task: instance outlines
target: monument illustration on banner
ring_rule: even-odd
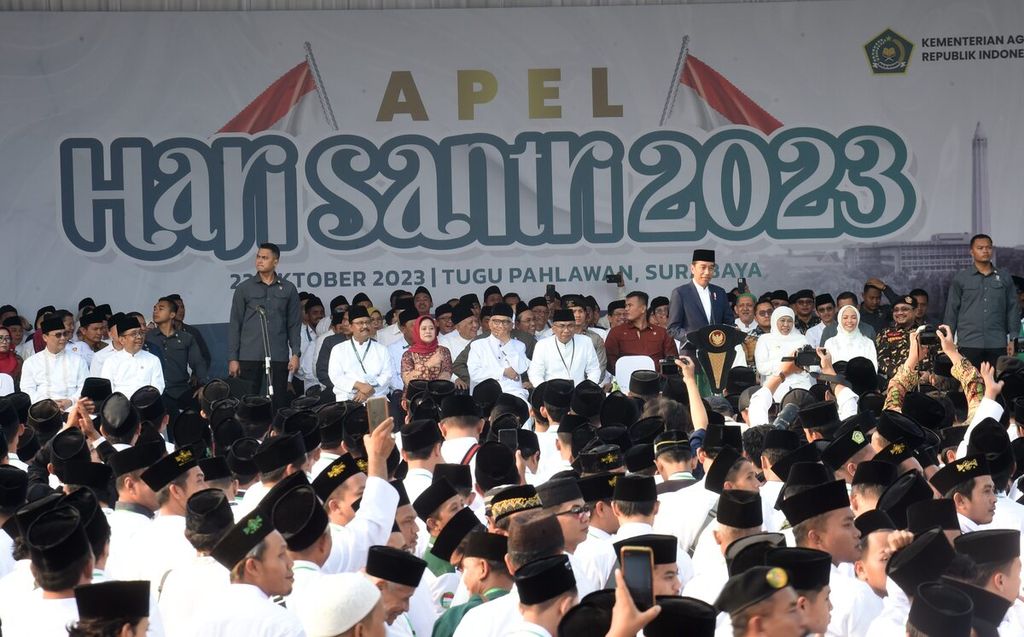
[[[988,140],[982,128],[981,122],[977,122],[972,138],[971,223],[969,232],[954,232],[934,234],[926,241],[882,242],[850,247],[845,250],[844,260],[848,267],[876,267],[881,264],[891,268],[895,272],[908,275],[939,272],[951,273],[971,265],[972,259],[966,247],[972,235],[991,233],[990,198],[988,174]]]

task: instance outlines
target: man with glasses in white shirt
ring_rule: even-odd
[[[65,351],[69,336],[62,317],[57,313],[44,318],[40,327],[45,345],[44,349],[26,359],[23,365],[21,379],[21,389],[30,396],[33,403],[46,399],[52,399],[64,410],[69,409],[79,397],[83,383],[88,374],[88,369],[83,359],[76,355]]]
[[[522,375],[527,372],[530,362],[526,354],[526,347],[521,341],[511,338],[513,308],[504,303],[498,303],[493,306],[490,322],[490,336],[470,342],[467,365],[470,378],[470,390],[486,378],[493,378],[499,382],[503,392],[512,394],[528,402],[528,392],[523,383]]]
[[[112,391],[122,393],[127,396],[133,395],[135,391],[144,386],[153,386],[163,393],[165,386],[161,360],[144,349],[145,335],[137,318],[129,313],[118,318],[116,325],[117,337],[122,349],[111,354],[103,364],[101,376],[111,381]]]
[[[575,319],[572,310],[556,310],[553,314],[552,330],[555,337],[538,341],[530,365],[528,375],[534,386],[551,379],[564,379],[571,380],[574,386],[587,379],[600,384],[602,372],[596,350],[590,338],[576,333]]]
[[[364,402],[373,396],[386,396],[390,389],[393,372],[391,358],[386,347],[371,338],[372,321],[365,307],[358,305],[349,307],[349,320],[351,328],[351,338],[334,346],[330,353],[322,352],[321,355],[329,354],[328,375],[334,386],[335,397],[338,401],[353,400],[357,402]]]

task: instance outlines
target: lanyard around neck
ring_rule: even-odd
[[[351,339],[350,342],[358,362],[364,374],[367,374],[364,364],[365,357],[367,356],[371,341],[371,339],[367,340],[362,356],[360,356],[358,349],[357,350],[355,339]]]
[[[574,361],[575,351],[575,340],[574,338],[570,341],[572,345],[572,350],[569,363],[566,364],[562,351],[561,343],[559,342],[556,343],[556,349],[563,364],[567,372],[571,374],[571,367]]]

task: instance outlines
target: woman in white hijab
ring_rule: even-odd
[[[824,343],[824,347],[830,354],[833,362],[847,361],[856,357],[864,357],[871,361],[874,366],[878,368],[875,344],[872,340],[864,336],[859,330],[860,316],[858,309],[854,306],[848,304],[839,310],[837,318],[837,335],[830,338]]]
[[[777,375],[780,371],[783,357],[792,356],[794,352],[807,345],[806,338],[795,327],[795,314],[791,308],[783,306],[775,309],[771,316],[771,332],[759,337],[755,348],[755,364],[762,379]],[[774,394],[775,401],[780,401],[790,389],[797,388],[809,389],[813,384],[808,372],[804,370],[786,377]]]

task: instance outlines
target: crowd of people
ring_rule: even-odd
[[[44,306],[30,325],[13,305],[0,308],[0,440],[9,452],[0,467],[0,629],[6,637],[89,636],[539,636],[995,636],[1024,635],[1021,564],[1024,495],[1024,360],[1019,359],[1021,281],[994,267],[991,239],[981,234],[970,241],[974,265],[954,276],[941,320],[930,320],[927,290],[899,293],[875,277],[856,292],[726,290],[713,283],[715,253],[696,249],[689,279],[665,297],[630,290],[602,309],[590,295],[547,293],[530,299],[493,287],[436,304],[428,289],[396,290],[380,309],[366,293],[324,301],[300,291],[276,272],[281,252],[272,243],[259,246],[255,275],[238,285],[229,311],[226,377],[211,378],[211,351],[201,332],[185,322],[185,300],[177,293],[159,298],[148,317],[82,299],[76,312]],[[700,364],[716,341],[728,343],[723,364]]]

